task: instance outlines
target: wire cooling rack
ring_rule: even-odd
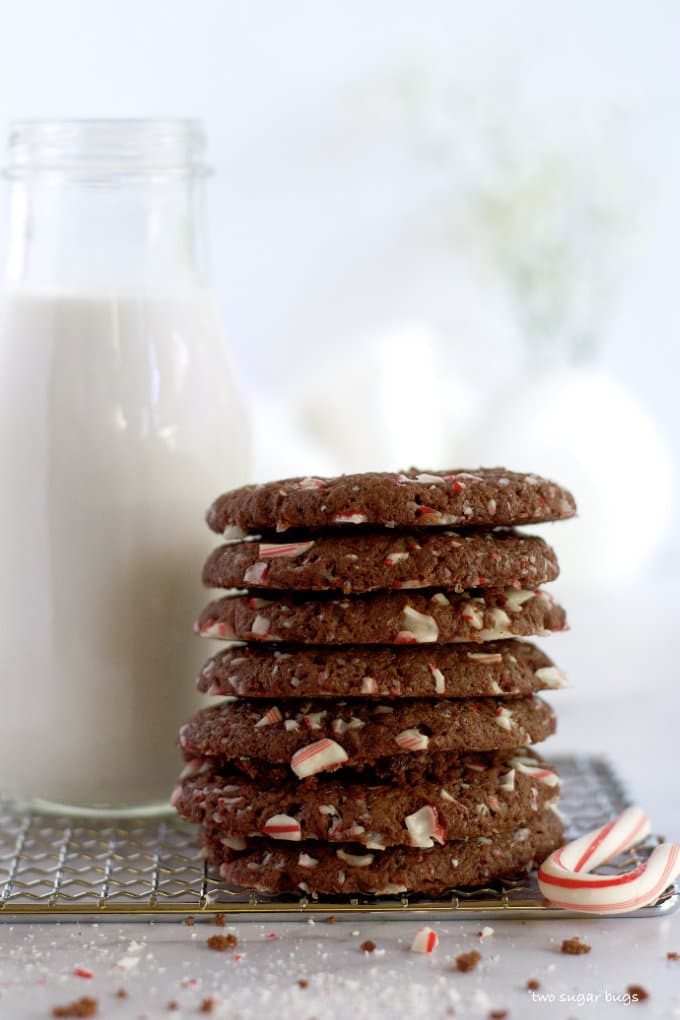
[[[472,891],[454,889],[440,900],[409,896],[333,898],[267,896],[233,891],[197,856],[196,828],[172,816],[162,820],[94,821],[22,812],[0,799],[0,920],[173,920],[193,914],[197,919],[221,911],[241,920],[293,920],[319,913],[353,921],[369,912],[373,919],[392,918],[415,911],[421,919],[434,919],[453,912],[462,918],[539,917],[568,917],[571,913],[545,904],[533,876]],[[560,809],[569,839],[597,827],[621,811],[630,802],[620,781],[606,760],[589,756],[572,756],[553,759],[563,781]],[[626,916],[655,916],[673,911],[680,903],[680,892],[671,885],[655,904]],[[649,854],[659,840],[650,838],[641,848],[618,859],[610,870],[624,870]]]

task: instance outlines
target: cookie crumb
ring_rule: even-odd
[[[189,915],[188,917],[184,919],[184,924],[190,927],[193,927],[195,923],[195,919],[193,915]]]
[[[326,918],[326,923],[331,925],[336,923],[336,921],[335,916],[331,915]]]
[[[680,959],[680,953],[674,951],[671,951],[667,952],[666,956],[668,960],[676,960]]]
[[[215,1004],[215,1000],[211,997],[207,997],[202,1000],[198,1011],[205,1014],[212,1013],[214,1009]]]
[[[534,991],[540,989],[541,986],[539,981],[534,978],[527,980],[526,986],[527,990]]]
[[[376,950],[376,944],[371,940],[365,940],[359,947],[363,952],[372,953]]]
[[[308,980],[304,979],[298,979],[297,983],[299,987],[303,989],[308,988],[309,984]]]
[[[225,927],[225,916],[224,912],[217,912],[214,916],[214,922],[215,926],[221,927]]]
[[[238,942],[237,937],[232,933],[225,935],[216,935],[210,936],[207,940],[207,946],[211,949],[222,952],[236,947]]]
[[[115,993],[115,996],[120,999],[125,999],[128,997],[128,993],[126,989],[120,986]]]
[[[458,955],[455,959],[456,968],[461,972],[468,972],[474,970],[481,959],[481,955],[478,951],[474,950],[469,952]]]
[[[575,955],[585,954],[590,952],[592,947],[578,937],[571,937],[562,941],[560,952],[564,954]]]
[[[168,1002],[167,1007],[168,1010],[173,1011],[179,1009],[179,1005],[178,1004],[175,1000],[172,1000]]]
[[[646,1001],[650,996],[644,987],[637,985],[628,985],[626,991],[630,996],[632,1002],[639,1001]]]
[[[98,1013],[98,999],[90,997],[82,997],[66,1005],[53,1007],[52,1012],[52,1017],[69,1018],[87,1018],[96,1016]]]
[[[489,1016],[489,1020],[505,1020],[508,1015],[508,1010],[504,1009],[498,1009],[490,1011]]]

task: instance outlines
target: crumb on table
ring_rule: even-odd
[[[478,951],[474,950],[469,952],[458,955],[455,959],[456,968],[461,972],[468,972],[474,970],[481,959],[481,955]]]
[[[534,978],[530,978],[532,979],[527,980],[526,986],[527,990],[534,991],[539,990],[541,986],[539,981]]]
[[[214,922],[215,926],[221,927],[225,927],[225,916],[224,912],[217,912],[214,917]]]
[[[52,1012],[52,1017],[69,1018],[84,1018],[95,1017],[98,1013],[98,999],[91,997],[82,997],[66,1005],[53,1007]]]
[[[210,936],[207,940],[207,946],[211,949],[218,951],[225,951],[236,947],[238,942],[237,938],[234,934],[230,933],[226,935],[219,934]]]
[[[645,988],[636,984],[632,984],[627,987],[626,991],[630,996],[632,1001],[642,1001],[646,1000],[650,997],[649,994]]]
[[[563,939],[560,950],[563,954],[574,955],[589,953],[592,947],[587,943],[578,937],[571,937],[573,938]]]
[[[365,940],[359,947],[362,951],[370,953],[374,952],[376,948],[376,944],[371,940]]]

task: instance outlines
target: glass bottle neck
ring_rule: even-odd
[[[204,177],[183,176],[151,179],[141,177],[131,181],[88,182],[61,175],[39,173],[11,181],[7,286],[11,290],[70,293],[172,291],[210,285],[211,276],[204,208]]]
[[[205,141],[200,123],[188,120],[86,120],[21,122],[12,126],[9,143],[10,231],[6,278],[9,290],[76,293],[171,292],[210,285],[210,271],[204,193],[207,168],[203,160]]]

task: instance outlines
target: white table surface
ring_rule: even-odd
[[[461,920],[433,923],[441,939],[434,953],[425,957],[408,951],[419,925],[417,917],[376,923],[245,922],[218,930],[209,920],[190,927],[180,923],[0,924],[0,1019],[49,1017],[52,1007],[89,994],[99,999],[99,1016],[122,1019],[196,1015],[203,997],[214,996],[216,1017],[276,1020],[424,1017],[488,1017],[491,1010],[506,1009],[510,1018],[573,1018],[630,1016],[630,1006],[609,998],[624,995],[628,984],[642,984],[651,999],[633,1007],[646,1017],[680,1017],[680,961],[667,961],[666,952],[680,952],[680,911],[662,918],[492,921],[493,934],[479,938],[480,922]],[[675,777],[679,756],[677,663],[680,646],[673,591],[645,592],[644,614],[627,598],[592,596],[572,609],[572,633],[550,640],[549,651],[567,669],[573,689],[551,695],[560,717],[559,734],[546,744],[545,751],[582,750],[608,754],[638,801],[651,814],[655,830],[680,843],[680,788]],[[208,935],[232,930],[238,935],[237,951],[219,953],[206,948]],[[477,970],[464,975],[455,971],[454,956],[477,947],[484,957]],[[566,956],[558,952],[562,938],[582,935],[593,947],[589,955]],[[528,978],[536,978],[550,1001],[534,1002],[525,987]],[[366,938],[375,941],[379,953],[368,955],[358,948]],[[653,640],[642,641],[636,621],[653,632]],[[93,972],[92,979],[73,975],[77,966]],[[125,1000],[114,996],[120,986],[129,992]],[[167,1010],[172,1000],[181,1007],[176,1012]]]

